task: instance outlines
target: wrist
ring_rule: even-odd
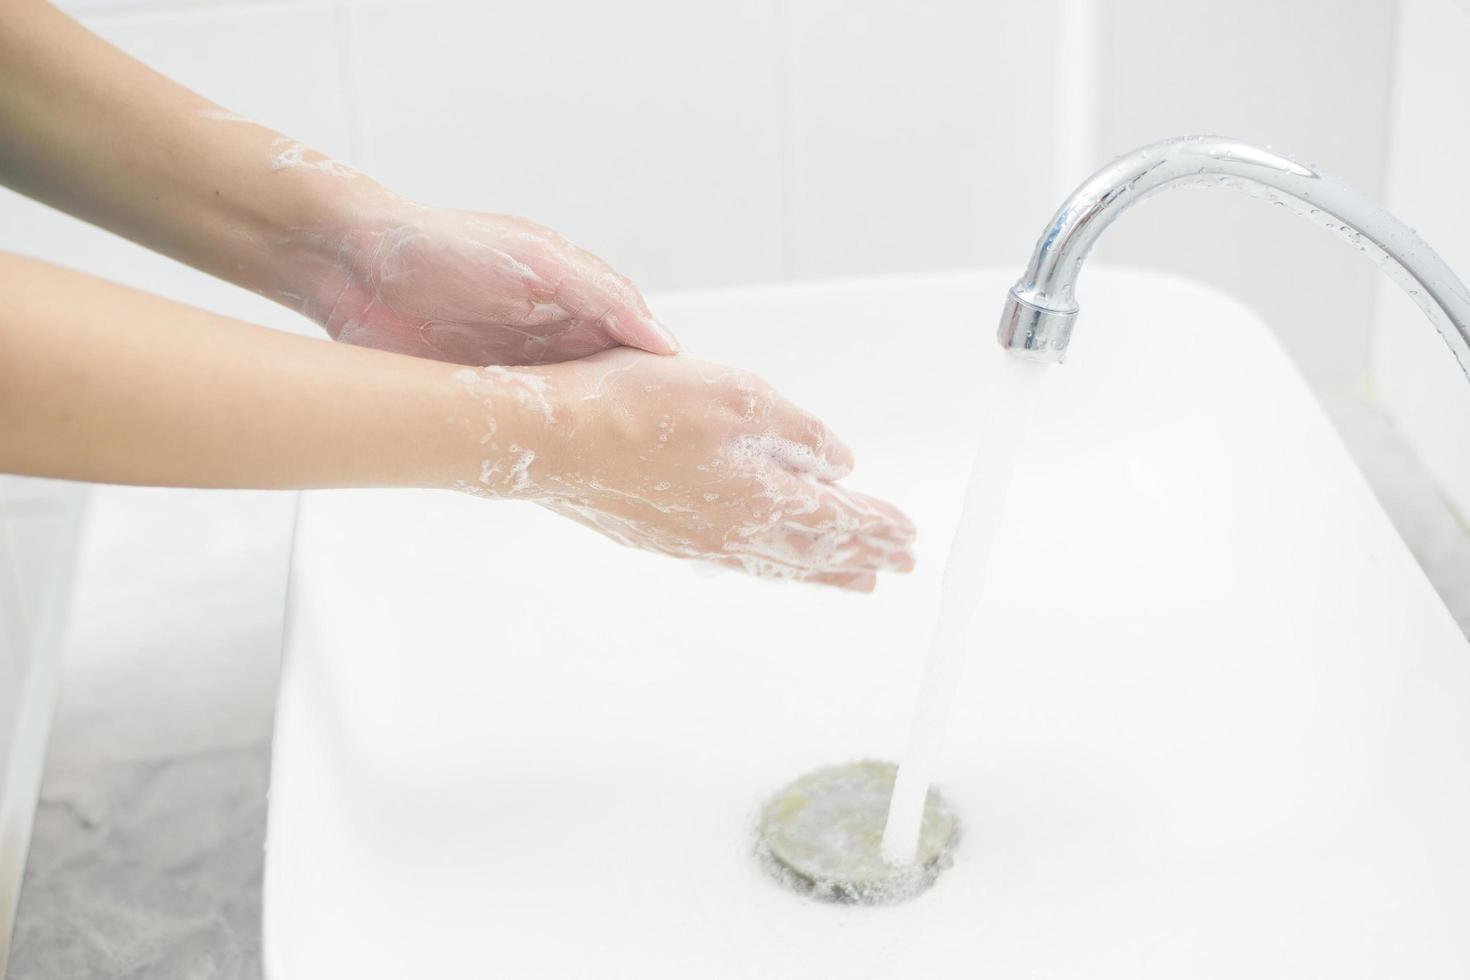
[[[449,375],[455,400],[447,421],[458,433],[456,448],[443,485],[485,496],[518,499],[540,499],[568,485],[567,456],[571,445],[569,408],[559,396],[554,370],[491,366],[479,368],[454,368]]]
[[[267,263],[258,279],[245,285],[323,325],[336,337],[331,320],[333,311],[350,294],[361,289],[360,259],[372,253],[389,229],[403,225],[403,213],[413,206],[360,173],[292,173],[289,178],[293,184],[278,199],[278,207],[266,220]]]

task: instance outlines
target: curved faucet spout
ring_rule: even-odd
[[[1375,259],[1427,314],[1451,349],[1463,370],[1470,378],[1470,293],[1443,260],[1408,227],[1363,195],[1310,167],[1246,143],[1210,135],[1170,139],[1144,147],[1113,161],[1082,184],[1062,205],[1037,243],[1028,268],[1009,293],[999,332],[1000,343],[1014,354],[1055,363],[1064,359],[1077,311],[1074,286],[1089,251],[1107,226],[1129,207],[1167,187],[1221,184],[1286,206],[1342,236]]]

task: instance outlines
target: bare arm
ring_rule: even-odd
[[[662,354],[678,349],[672,337],[652,316],[638,291],[605,263],[537,224],[516,217],[426,208],[405,201],[356,171],[265,127],[236,116],[155,72],[86,30],[43,0],[5,0],[0,19],[0,183],[217,276],[276,300],[316,320],[339,340],[462,363],[540,363],[565,360],[624,343]]]
[[[217,276],[267,293],[285,265],[313,257],[272,247],[283,228],[325,223],[349,198],[331,189],[342,182],[324,172],[301,168],[271,169],[278,134],[250,123],[226,124],[230,114],[121,52],[42,0],[7,0],[0,29],[0,180],[17,190]]]
[[[880,570],[905,570],[912,565],[913,525],[893,506],[848,490],[839,482],[852,470],[852,452],[821,423],[747,372],[694,360],[620,350],[542,367],[473,369],[297,337],[203,312],[52,265],[0,254],[0,471],[104,482],[210,487],[281,488],[404,486],[452,488],[487,497],[530,500],[627,545],[677,557],[711,561],[757,574],[871,589]]]
[[[331,344],[225,318],[52,265],[0,254],[0,421],[0,471],[102,482],[206,487],[287,488],[346,486],[449,486],[473,448],[467,434],[444,421],[464,408],[463,388],[451,382],[452,368],[435,362]]]

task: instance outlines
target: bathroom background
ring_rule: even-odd
[[[656,0],[509,3],[457,0],[68,0],[61,5],[111,41],[231,109],[271,125],[430,203],[530,215],[604,256],[648,291],[995,264],[1020,270],[1044,221],[1067,191],[1107,158],[1160,137],[1197,131],[1229,134],[1316,162],[1384,202],[1470,277],[1470,198],[1461,163],[1470,153],[1463,95],[1470,87],[1470,0],[1052,0],[1048,2],[750,0],[710,5]],[[84,963],[147,964],[160,948],[248,970],[254,933],[271,711],[293,501],[287,494],[96,488],[83,514],[79,493],[67,486],[0,476],[0,937],[12,916],[55,691],[60,686],[11,970],[57,942],[81,943]],[[1453,514],[1470,515],[1470,391],[1412,306],[1347,247],[1283,211],[1235,194],[1182,194],[1122,219],[1101,257],[1176,272],[1214,284],[1258,307],[1318,393],[1462,622],[1470,623],[1466,592],[1450,587],[1466,549]],[[29,253],[280,329],[316,332],[291,312],[0,190],[0,248]],[[92,902],[96,936],[68,934],[64,921],[77,902]],[[149,921],[174,933],[173,944],[115,939]],[[201,854],[217,854],[208,880],[176,873]],[[975,310],[975,330],[992,331],[997,308]]]

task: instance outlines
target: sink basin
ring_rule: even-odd
[[[910,903],[879,908],[824,905],[784,891],[753,861],[753,826],[763,799],[808,769],[864,757],[894,759],[902,750],[988,376],[999,363],[992,332],[1011,274],[933,275],[668,295],[653,304],[695,354],[752,368],[831,423],[858,451],[853,486],[899,502],[920,526],[920,570],[867,596],[753,579],[623,549],[533,506],[416,490],[306,493],[298,521],[272,779],[264,929],[270,980],[342,977],[689,978],[1466,977],[1470,964],[1470,650],[1302,382],[1257,316],[1220,292],[1157,274],[1091,267],[1071,358],[1048,377],[992,564],[994,584],[977,614],[939,780],[963,827],[953,867]]]

